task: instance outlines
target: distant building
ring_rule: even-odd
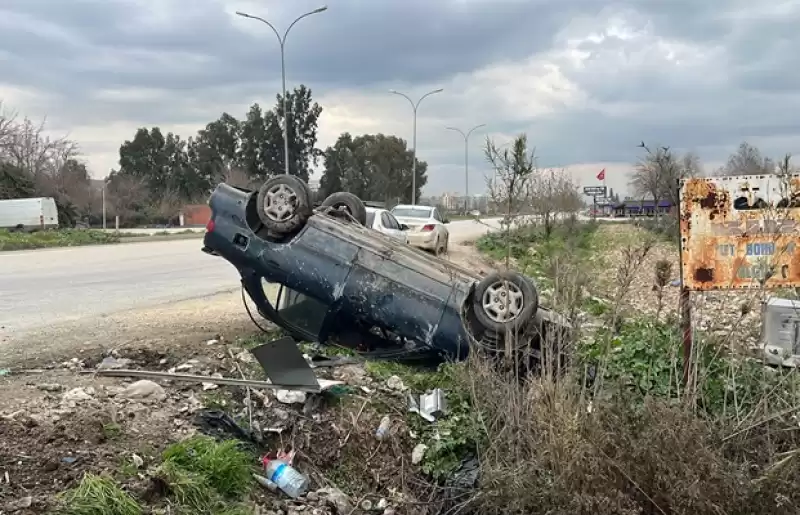
[[[659,201],[657,207],[652,199],[646,199],[638,200],[627,198],[624,201],[613,206],[613,216],[618,217],[653,216],[657,213],[664,214],[671,212],[674,207],[670,201],[665,200]]]

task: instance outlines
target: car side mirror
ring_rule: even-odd
[[[406,224],[400,224],[400,229],[401,231],[405,231],[409,230],[409,226]]]

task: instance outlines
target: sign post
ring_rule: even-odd
[[[597,209],[597,198],[600,197],[605,198],[606,194],[606,186],[587,186],[583,188],[584,195],[591,196],[593,200],[592,215],[594,220],[596,219]]]

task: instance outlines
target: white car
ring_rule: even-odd
[[[407,233],[403,228],[402,224],[388,210],[370,207],[366,207],[367,216],[366,221],[366,227],[371,228],[403,243],[408,244],[408,238]]]
[[[400,223],[408,227],[407,234],[410,245],[434,252],[439,255],[447,252],[449,240],[449,232],[445,225],[450,221],[443,217],[436,207],[417,205],[398,205],[393,208],[391,212]]]

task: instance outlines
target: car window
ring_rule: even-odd
[[[429,218],[431,213],[431,208],[407,207],[409,208],[394,208],[391,213],[396,217],[424,218]]]
[[[388,229],[399,229],[399,226],[395,227],[395,225],[393,222],[391,215],[387,212],[382,212],[381,215],[381,220],[383,227],[387,228]]]
[[[434,209],[433,212],[433,218],[437,221],[442,222],[442,219],[439,214],[438,209]]]
[[[375,216],[375,212],[371,211],[368,211],[366,217],[366,221],[365,226],[369,228],[372,228],[374,223]]]
[[[391,225],[390,227],[391,229],[400,230],[400,224],[397,220],[391,213],[387,212],[386,215]]]
[[[292,326],[305,332],[315,335],[320,333],[328,308],[325,304],[315,299],[293,290],[279,283],[273,283],[262,280],[262,285],[266,298],[284,320]]]

